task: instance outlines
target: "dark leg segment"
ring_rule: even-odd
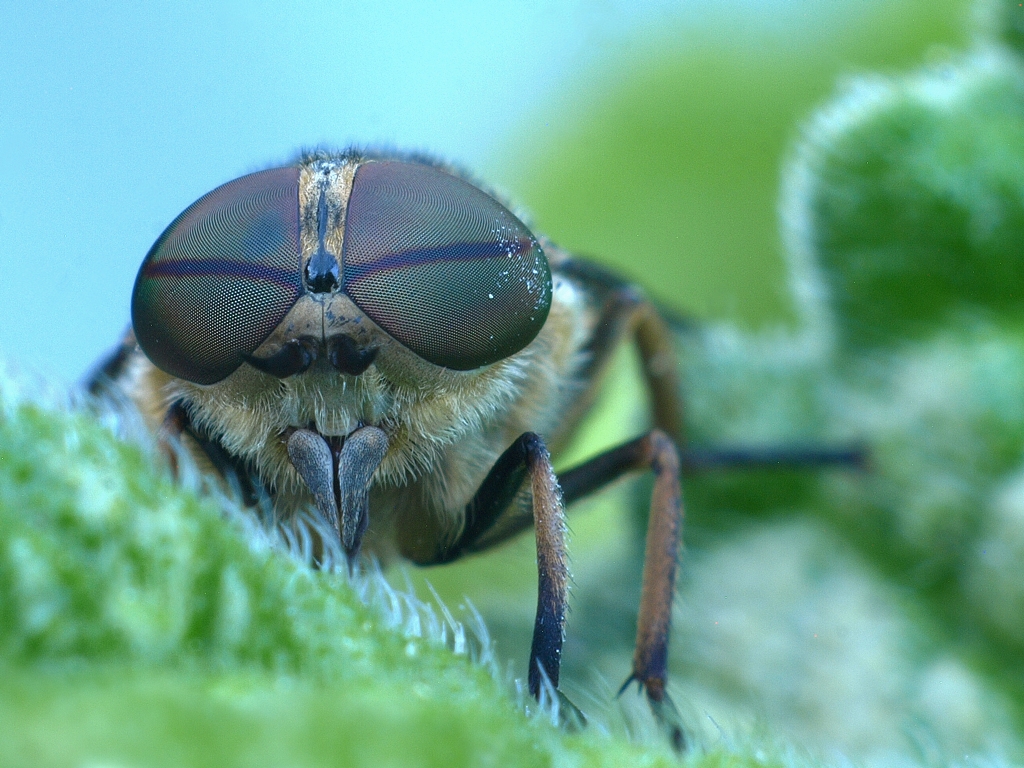
[[[843,467],[851,469],[866,469],[868,465],[868,451],[865,445],[850,444],[842,447],[830,447],[791,445],[786,446],[742,447],[688,448],[683,451],[681,457],[683,470],[686,474],[717,469],[762,469],[798,469],[824,467]]]
[[[468,552],[485,549],[490,545],[482,543],[485,538],[489,538],[496,523],[512,504],[520,490],[527,475],[528,459],[532,444],[541,439],[532,433],[525,433],[513,442],[496,461],[466,509],[464,526],[456,540],[443,547],[429,564],[441,564],[454,561]],[[523,530],[533,523],[533,516],[524,517],[526,522],[515,531]]]
[[[240,460],[230,455],[219,443],[209,438],[192,423],[191,417],[181,401],[177,401],[170,406],[161,426],[158,441],[161,450],[167,458],[173,474],[178,475],[178,459],[175,445],[180,442],[182,436],[187,435],[202,451],[213,468],[227,480],[237,482],[243,505],[255,507],[266,497],[266,491],[255,476],[251,475]]]

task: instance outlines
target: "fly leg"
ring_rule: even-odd
[[[427,556],[405,553],[419,565],[430,565],[450,562],[467,553],[481,551],[509,537],[501,523],[505,513],[518,507],[513,503],[528,482],[532,495],[532,515],[523,515],[528,522],[515,525],[515,533],[533,524],[536,536],[538,572],[538,599],[528,671],[528,690],[534,698],[540,699],[544,678],[548,680],[558,694],[567,722],[585,723],[583,716],[558,690],[561,656],[567,607],[568,571],[565,544],[565,518],[561,492],[543,439],[534,433],[527,432],[520,436],[497,460],[466,509],[466,523],[455,540],[442,543]]]
[[[562,474],[561,484],[564,500],[567,504],[600,488],[628,472],[649,469],[655,474],[655,483],[650,506],[640,604],[632,669],[620,693],[635,681],[645,693],[655,717],[666,732],[674,748],[681,753],[685,748],[685,738],[679,715],[666,690],[668,645],[683,514],[680,480],[680,462],[676,446],[663,431],[653,430],[644,436],[608,451]]]
[[[565,544],[565,521],[561,492],[551,464],[550,456],[542,439],[534,433],[524,433],[500,457],[470,504],[467,526],[459,543],[445,554],[456,558],[463,548],[472,549],[472,545],[514,498],[524,480],[529,480],[532,496],[533,523],[536,535],[538,574],[538,601],[528,671],[528,684],[530,695],[540,698],[542,680],[545,676],[554,688],[558,687],[567,602],[568,572]]]

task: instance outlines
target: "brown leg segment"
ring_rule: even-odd
[[[550,456],[542,438],[534,433],[527,432],[522,435],[498,458],[466,510],[466,527],[455,541],[439,547],[431,557],[414,559],[420,565],[431,565],[449,562],[469,552],[480,551],[507,539],[505,531],[494,532],[504,513],[511,508],[527,480],[532,490],[532,517],[523,527],[533,524],[536,535],[538,574],[538,602],[528,672],[529,692],[538,699],[544,675],[557,690],[567,607],[568,571],[565,544],[565,518],[561,492],[551,464]]]
[[[552,467],[549,453],[540,437],[528,432],[525,437],[526,462],[531,482],[538,565],[538,600],[528,674],[529,692],[539,699],[541,683],[541,669],[556,690],[559,682],[560,664],[567,604],[568,572],[565,544],[565,518],[560,489]]]
[[[565,547],[565,518],[561,492],[543,439],[533,433],[524,433],[498,458],[465,510],[465,527],[452,542],[439,542],[430,554],[403,552],[419,565],[434,565],[449,562],[467,554],[489,549],[532,524],[536,535],[538,573],[538,600],[528,670],[528,690],[534,698],[541,700],[544,680],[549,682],[559,703],[559,717],[565,727],[572,729],[586,725],[586,719],[582,712],[558,690],[565,620],[567,609],[568,571]],[[518,514],[520,494],[529,482],[531,493],[531,514]],[[517,524],[513,529],[504,524],[509,518]],[[527,521],[519,526],[522,517]]]
[[[538,601],[528,671],[529,692],[536,698],[540,697],[541,683],[544,675],[557,690],[567,608],[568,572],[565,544],[565,519],[561,492],[552,467],[549,453],[541,437],[529,432],[520,436],[499,458],[467,509],[467,528],[453,545],[438,553],[435,562],[446,562],[457,557],[465,550],[471,550],[479,538],[485,535],[513,501],[524,481],[528,478],[532,492],[533,523],[536,535],[538,574]]]
[[[562,485],[565,502],[587,495],[629,471],[650,468],[656,476],[650,507],[640,607],[632,671],[622,690],[635,680],[646,693],[654,713],[678,751],[684,749],[685,741],[679,717],[666,691],[668,643],[683,515],[681,495],[679,455],[674,444],[661,430],[653,430],[647,435],[606,452],[563,474]]]
[[[174,446],[179,442],[183,433],[191,427],[191,420],[188,413],[180,401],[176,401],[170,406],[162,422],[158,437],[158,444],[161,451],[169,462],[173,474],[177,479],[179,470],[177,453]]]
[[[654,427],[664,430],[679,446],[683,445],[683,408],[674,333],[660,313],[645,297],[641,290],[618,275],[592,262],[570,259],[559,266],[558,271],[585,286],[596,316],[591,339],[582,350],[587,361],[577,373],[580,380],[588,384],[588,389],[567,412],[565,422],[568,426],[577,424],[592,403],[615,349],[624,341],[629,340],[635,344],[640,356],[643,372],[651,398]],[[551,436],[555,445],[562,445],[568,433],[561,432]]]
[[[643,373],[650,393],[654,426],[664,432],[680,446],[684,446],[684,410],[681,385],[678,372],[679,362],[675,352],[672,331],[651,303],[644,301],[636,306],[631,322],[634,340],[640,355]]]

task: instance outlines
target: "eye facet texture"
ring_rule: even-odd
[[[396,340],[429,362],[456,370],[471,370],[512,355],[534,339],[545,321],[551,304],[551,275],[543,250],[523,223],[490,196],[466,182],[431,166],[392,161],[364,163],[357,169],[348,206],[343,249],[343,290],[368,316]]]
[[[132,320],[138,342],[152,362],[167,373],[200,384],[213,384],[233,372],[277,327],[304,290],[301,281],[299,235],[298,169],[290,166],[251,174],[227,183],[200,198],[174,220],[149,251],[137,276],[132,301]]]

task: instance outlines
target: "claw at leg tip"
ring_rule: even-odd
[[[635,674],[631,674],[624,682],[618,691],[616,697],[621,697],[623,693],[627,690],[632,683],[636,682],[638,685],[638,689],[641,693],[643,690],[643,685],[639,679]]]

